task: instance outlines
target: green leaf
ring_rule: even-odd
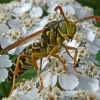
[[[7,97],[11,88],[12,84],[11,82],[6,81],[1,83],[0,84],[0,100],[2,100],[2,97]]]
[[[17,78],[17,81],[21,81],[21,79],[26,78],[26,79],[30,79],[34,77],[36,74],[36,72],[32,66],[29,70],[27,70]]]
[[[100,64],[100,50],[96,55],[96,59]]]

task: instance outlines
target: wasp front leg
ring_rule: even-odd
[[[77,48],[68,46],[67,47],[64,43],[63,45],[63,41],[62,37],[57,37],[57,43],[61,45],[62,47],[66,49],[66,53],[74,60],[74,69],[76,72],[81,74],[81,72],[78,72],[76,69],[76,64],[77,60],[76,62],[77,56],[77,52],[78,54]],[[68,50],[74,50],[75,52],[74,57],[71,56]],[[69,39],[67,38],[69,37],[65,37],[65,40]]]
[[[74,60],[74,70],[78,73],[82,74],[82,73],[77,71],[76,68],[76,62],[80,64],[84,64],[85,63],[81,63],[76,61],[77,59],[77,55],[78,53],[77,48],[73,47],[67,46],[66,45],[62,43],[63,44],[59,44],[66,49],[66,53]],[[71,56],[69,51],[67,50],[74,50],[75,52],[74,57]]]
[[[57,55],[56,54],[58,50],[58,45],[57,45],[49,52],[49,56],[50,55],[60,60],[63,66],[63,69],[66,70],[67,69],[65,65],[65,61],[64,61]]]

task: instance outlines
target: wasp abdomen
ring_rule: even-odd
[[[28,57],[26,56],[21,56],[20,59],[17,59],[15,61],[11,67],[8,73],[8,81],[12,80],[14,75],[15,68],[17,67],[17,60],[18,60],[19,65],[18,63],[19,67],[19,71],[17,76],[15,77],[17,77],[23,73],[24,72],[31,67],[32,67],[33,64],[31,56],[32,53],[41,52],[42,50],[41,43],[36,42],[36,43],[31,44],[24,49],[19,55],[21,54],[25,55],[23,54],[28,55]],[[37,58],[36,59],[37,61]]]

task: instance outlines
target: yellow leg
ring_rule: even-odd
[[[15,87],[16,80],[16,76],[18,76],[19,68],[19,61],[21,56],[23,56],[23,54],[20,54],[17,59],[16,67],[15,67],[13,79],[13,83],[12,88],[8,96],[9,97],[10,97]]]
[[[12,88],[8,96],[9,97],[10,97],[15,87],[16,77],[14,74],[13,79],[13,83]]]
[[[40,58],[40,72],[42,69],[42,58]]]
[[[50,55],[60,60],[63,66],[63,69],[66,70],[67,69],[65,65],[65,61],[64,61],[57,55],[56,54],[56,53],[58,49],[58,45],[56,45],[49,53]]]
[[[40,80],[40,86],[41,84],[40,89],[38,92],[39,92],[44,88],[43,83],[43,82],[42,78],[40,74],[40,70],[37,65],[35,58],[40,58],[38,57],[42,58],[48,56],[44,53],[32,53],[32,55],[31,55],[34,66],[34,67],[37,72],[37,74]]]
[[[73,60],[75,59],[71,56],[69,50],[68,52],[69,47],[68,49],[67,47],[66,52]],[[81,62],[76,61],[78,65],[79,64],[86,64]]]
[[[82,74],[82,73],[77,71],[76,68],[76,62],[80,64],[80,63],[76,61],[77,57],[77,52],[78,54],[77,48],[73,47],[67,46],[64,44],[60,44],[61,46],[65,48],[67,53],[74,61],[74,70],[78,73]],[[71,56],[68,50],[68,49],[71,50],[75,50],[75,52],[74,57]],[[84,63],[83,62],[83,64],[84,64]]]

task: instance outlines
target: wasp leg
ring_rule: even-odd
[[[35,58],[40,58],[38,57],[42,58],[47,56],[46,53],[32,53],[31,58],[32,56],[32,59],[35,69],[37,72],[38,78],[39,76],[41,87],[40,85],[40,90],[37,92],[39,92],[44,88],[43,83],[42,77],[41,77],[39,68],[38,68]]]
[[[73,47],[67,46],[64,44],[60,44],[61,46],[65,48],[67,53],[74,61],[74,70],[78,73],[82,74],[82,73],[77,71],[76,68],[76,64],[77,60],[76,62],[77,56],[77,52],[78,54],[77,48]],[[68,49],[71,50],[75,50],[75,52],[74,57],[71,56],[68,50]],[[79,62],[78,61],[78,63],[79,63]]]
[[[67,69],[65,65],[65,61],[64,61],[57,55],[56,54],[56,53],[58,49],[58,45],[56,45],[49,53],[50,55],[60,60],[63,66],[63,69],[66,70]]]
[[[40,58],[40,72],[42,69],[42,58]]]
[[[19,69],[19,65],[20,57],[24,55],[22,54],[20,54],[17,59],[16,67],[15,68],[13,79],[13,83],[12,88],[8,96],[9,98],[12,93],[15,87],[16,80],[16,76],[18,76]]]
[[[9,97],[10,97],[15,87],[16,77],[14,74],[13,79],[13,83],[12,88],[8,96]]]
[[[66,49],[66,53],[74,60],[74,58],[73,58],[68,50],[70,48]],[[84,62],[80,62],[76,61],[78,65],[79,64],[86,64]],[[72,49],[71,48],[71,50],[72,50]]]

